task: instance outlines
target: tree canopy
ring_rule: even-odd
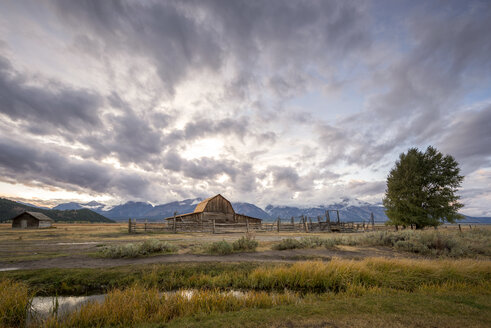
[[[389,220],[387,224],[408,226],[414,224],[417,229],[427,226],[436,226],[446,221],[452,223],[463,217],[457,211],[464,206],[459,201],[460,197],[456,193],[464,177],[460,175],[460,169],[456,160],[451,155],[444,155],[431,146],[424,152],[412,147],[405,153],[400,154],[399,160],[395,162],[395,167],[391,169],[387,179],[387,188],[383,202]]]

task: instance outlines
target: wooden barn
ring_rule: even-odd
[[[261,225],[262,219],[252,217],[241,214],[235,213],[231,203],[221,195],[220,194],[204,200],[197,205],[194,212],[190,213],[177,215],[174,217],[171,217],[164,219],[171,223],[175,218],[176,222],[184,222],[200,224],[212,222],[220,224],[220,223],[224,224],[227,223],[231,224],[238,223],[247,223],[253,225]]]
[[[37,212],[30,212],[26,211],[18,215],[12,219],[12,228],[27,229],[48,228],[52,226],[53,220],[45,215],[41,213]]]

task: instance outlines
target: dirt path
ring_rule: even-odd
[[[338,249],[331,250],[323,249],[300,249],[279,251],[273,250],[261,252],[249,253],[240,253],[222,256],[189,254],[175,254],[146,257],[127,259],[115,259],[95,258],[82,255],[77,255],[39,260],[25,261],[21,261],[13,263],[4,262],[0,262],[0,270],[4,270],[10,268],[14,268],[18,270],[27,269],[60,268],[97,268],[134,265],[166,263],[193,262],[292,262],[306,260],[322,260],[327,261],[335,257],[349,259],[361,259],[369,257],[414,257],[413,255],[398,253],[389,248],[375,247],[353,247],[345,246]]]

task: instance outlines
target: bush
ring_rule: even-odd
[[[223,255],[227,255],[233,253],[233,249],[232,245],[224,240],[223,241],[215,242],[209,245],[208,250],[208,252],[212,254]]]
[[[244,236],[239,239],[234,242],[233,242],[232,246],[234,251],[255,251],[258,246],[258,242],[251,237],[252,236]]]
[[[280,250],[295,249],[310,248],[314,248],[322,246],[329,248],[339,244],[339,240],[335,239],[324,239],[314,236],[310,237],[306,237],[299,239],[292,238],[288,238],[281,240],[279,244],[273,246],[273,249]]]
[[[291,249],[304,248],[302,244],[299,240],[292,238],[285,238],[287,239],[282,239],[278,245],[273,246],[273,249],[280,250],[286,250]]]
[[[169,253],[177,251],[177,247],[167,242],[151,239],[143,242],[144,243],[132,244],[132,243],[121,245],[115,245],[105,246],[100,250],[98,254],[103,257],[114,258],[132,258],[140,256],[147,255],[155,253]]]

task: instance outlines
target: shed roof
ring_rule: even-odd
[[[53,222],[55,221],[44,214],[39,212],[37,212],[26,211],[21,213],[12,219],[12,220],[24,214],[28,214],[40,221],[48,221]]]

